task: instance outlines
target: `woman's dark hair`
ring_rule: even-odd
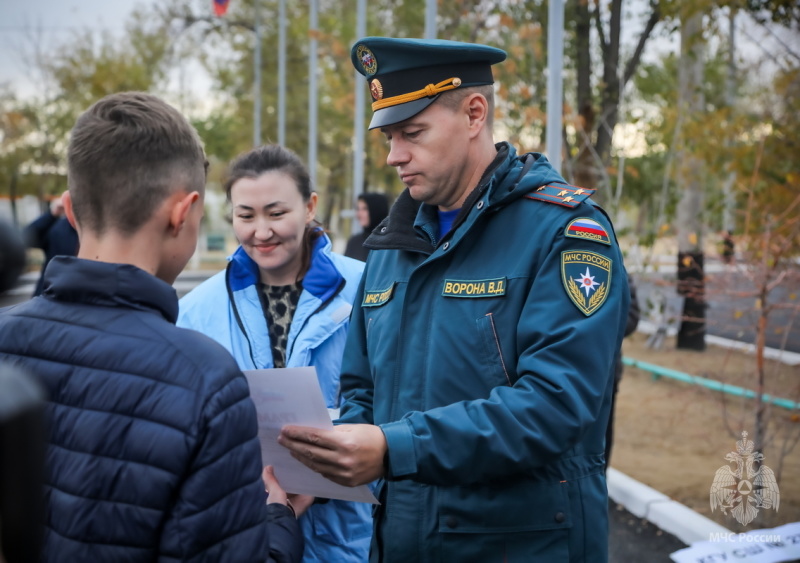
[[[228,167],[224,183],[224,188],[227,200],[230,204],[232,186],[239,180],[244,178],[255,179],[266,173],[275,171],[283,173],[292,178],[305,203],[308,202],[313,191],[308,171],[299,156],[292,151],[279,145],[265,145],[251,150],[236,157]],[[310,266],[313,245],[324,232],[319,222],[314,219],[306,228],[302,246],[303,250],[302,265],[296,281],[301,281]]]

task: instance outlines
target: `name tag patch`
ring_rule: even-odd
[[[567,294],[580,311],[589,316],[598,310],[606,300],[611,279],[612,269],[612,263],[611,259],[595,252],[581,251],[564,251],[561,256],[562,281]]]
[[[362,307],[375,307],[383,305],[389,301],[393,295],[394,283],[389,288],[380,290],[370,291],[365,291],[363,300]]]
[[[568,237],[591,240],[608,245],[611,244],[609,235],[606,229],[599,223],[593,219],[585,218],[578,218],[569,223],[564,234]]]
[[[473,298],[495,297],[504,296],[506,292],[507,279],[503,277],[499,278],[482,280],[445,280],[444,282],[442,295],[446,297]]]

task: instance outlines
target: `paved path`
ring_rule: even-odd
[[[671,535],[664,532],[646,520],[635,516],[622,506],[610,500],[609,507],[609,563],[665,563],[671,561],[669,555],[674,552],[687,547],[683,542]]]
[[[707,322],[706,330],[709,335],[750,343],[755,342],[755,330],[760,312],[752,273],[742,267],[728,267],[713,261],[706,265],[707,282],[705,292],[708,307],[706,311]],[[769,294],[769,305],[781,304],[784,308],[775,308],[769,314],[769,326],[766,336],[766,345],[770,348],[800,353],[800,299],[800,283],[786,280]],[[675,269],[663,268],[656,272],[648,271],[638,271],[634,268],[632,272],[637,284],[639,302],[644,311],[666,299],[669,305],[679,305],[680,301],[675,289]],[[791,304],[796,306],[793,311]]]

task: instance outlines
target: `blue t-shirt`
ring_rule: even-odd
[[[459,209],[448,211],[438,211],[439,225],[439,235],[438,237],[440,241],[450,230],[455,219],[461,210]]]

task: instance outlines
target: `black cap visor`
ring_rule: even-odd
[[[392,106],[375,111],[372,118],[369,126],[369,130],[383,127],[395,124],[406,120],[416,115],[425,109],[439,97],[439,95],[432,97],[427,97],[417,100]]]

